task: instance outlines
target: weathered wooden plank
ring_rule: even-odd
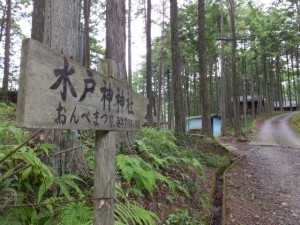
[[[93,206],[94,218],[93,225],[114,225],[114,208],[115,186],[115,163],[116,141],[116,131],[96,131],[95,155],[94,188],[94,198],[95,198]]]
[[[16,123],[18,127],[37,128],[70,129],[114,130],[136,130],[143,124],[148,100],[143,96],[135,93],[124,85],[119,81],[111,77],[107,78],[102,74],[85,68],[69,58],[56,51],[49,48],[38,42],[31,39],[24,39],[22,46],[22,52],[19,91],[17,107],[17,119]],[[117,70],[112,67],[110,63],[102,63],[103,72],[113,73]]]

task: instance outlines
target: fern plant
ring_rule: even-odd
[[[83,193],[81,189],[78,185],[74,180],[80,181],[83,182],[83,180],[78,177],[79,176],[69,174],[65,174],[61,176],[54,176],[51,178],[45,179],[40,186],[38,193],[38,202],[41,202],[42,199],[47,190],[54,184],[56,184],[60,190],[60,193],[57,194],[61,195],[62,194],[64,196],[69,200],[70,200],[74,199],[72,198],[70,193],[69,188],[73,188],[79,196],[83,197]]]
[[[153,128],[143,128],[137,133],[137,137],[139,141],[140,140],[144,142],[148,149],[149,149],[159,156],[164,156],[166,157],[172,155],[177,152],[179,148],[178,147],[175,143],[176,139],[174,135],[171,131],[167,129],[163,129],[159,131]]]
[[[174,191],[175,185],[169,178],[154,170],[152,166],[141,158],[137,156],[128,156],[121,154],[116,157],[116,164],[118,171],[121,173],[123,180],[129,184],[133,184],[136,189],[140,190],[144,190],[152,195],[154,191],[158,189],[157,182],[166,183],[171,190]]]
[[[140,205],[136,203],[129,201],[129,200],[119,184],[116,184],[116,195],[117,197],[115,201],[115,224],[118,225],[138,225],[142,224],[147,225],[155,225],[159,221],[158,216],[154,213],[145,209]]]
[[[92,207],[88,207],[88,206],[81,202],[80,203],[76,203],[72,202],[65,205],[63,205],[57,208],[58,211],[62,212],[60,219],[59,225],[65,225],[69,224],[76,225],[92,225],[93,217],[93,212]]]

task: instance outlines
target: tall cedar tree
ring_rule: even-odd
[[[164,45],[163,39],[164,29],[165,11],[165,6],[166,2],[164,0],[163,3],[163,9],[162,14],[163,12],[162,19],[162,34],[160,46],[159,55],[160,59],[159,60],[159,76],[158,93],[159,97],[158,98],[157,115],[157,128],[160,129],[161,123],[162,104],[162,91],[163,73],[163,51]]]
[[[11,41],[10,37],[11,33],[11,9],[12,5],[11,0],[7,0],[6,20],[5,39],[5,50],[4,67],[4,71],[2,87],[2,100],[7,103],[8,101],[8,86],[9,76],[10,58],[10,47]]]
[[[202,106],[202,133],[205,135],[212,136],[210,119],[209,98],[207,86],[206,62],[206,51],[205,30],[205,0],[199,0],[198,3],[198,25],[199,53],[199,63],[200,85],[200,95]]]
[[[125,53],[126,49],[126,6],[124,0],[106,0],[106,49],[105,58],[114,60],[117,63],[119,75],[117,79],[121,80],[127,84],[126,61],[125,63],[126,55]],[[100,175],[95,176],[94,183],[95,189],[94,198],[110,197],[114,196],[114,190],[115,180],[114,176],[115,170],[115,151],[116,139],[120,137],[122,133],[118,133],[111,131],[108,132],[104,131],[96,131],[96,147],[95,158],[97,161],[95,169],[95,173]],[[99,201],[94,201],[94,224],[105,224],[110,225],[114,224],[114,199],[112,198],[106,200],[105,206],[99,209]],[[104,168],[109,171],[109,174],[104,172]]]
[[[132,87],[132,52],[131,33],[131,15],[132,7],[131,0],[128,0],[128,84],[131,89]]]
[[[84,0],[84,46],[83,65],[87,67],[88,69],[90,66],[90,42],[89,37],[90,29],[89,25],[90,21],[90,14],[91,4],[91,0]]]
[[[232,79],[233,95],[233,103],[234,123],[235,134],[238,138],[241,134],[240,121],[240,104],[238,86],[239,88],[239,78],[237,72],[236,48],[237,44],[236,36],[235,23],[236,16],[235,15],[235,1],[233,0],[229,0],[230,6],[230,17],[231,31],[232,39],[231,52],[232,62],[231,66],[232,72]]]
[[[224,40],[224,0],[220,0],[221,16],[220,24],[221,38],[221,83],[221,100],[220,105],[221,109],[220,109],[222,121],[221,119],[221,128],[222,136],[225,136],[227,131],[226,130],[226,124],[227,120],[226,109],[227,89],[227,84],[225,72],[225,59]]]
[[[183,108],[181,102],[181,85],[180,54],[179,44],[178,27],[178,7],[177,0],[170,0],[170,10],[171,32],[171,41],[172,63],[172,70],[173,80],[172,78],[173,86],[174,99],[175,117],[175,132],[178,134],[183,134],[184,132],[184,127],[183,120],[184,122],[183,113]]]
[[[81,7],[80,0],[67,0],[63,1],[57,0],[35,0],[33,4],[32,25],[32,32],[31,36],[32,38],[41,42],[53,49],[55,49],[72,58],[77,61],[81,61],[80,56],[80,49],[78,44],[80,39],[79,26],[80,28],[80,13]],[[57,151],[59,151],[70,148],[74,148],[73,152],[64,155],[60,154],[51,161],[53,167],[59,175],[70,172],[73,173],[78,172],[78,170],[82,170],[86,171],[86,164],[80,147],[79,147],[79,140],[73,137],[78,136],[77,131],[68,131],[69,136],[67,138],[62,135],[60,130],[47,130],[49,139],[48,141],[53,143],[58,146]]]
[[[153,123],[153,117],[152,113],[153,103],[152,81],[152,58],[151,39],[151,11],[152,9],[151,0],[147,0],[147,7],[146,26],[146,47],[147,51],[146,58],[146,73],[147,93],[147,97],[149,102],[147,108],[147,119],[149,124],[152,125]]]
[[[119,73],[119,77],[117,78],[127,83],[127,79],[126,64],[125,60],[126,58],[126,7],[124,0],[107,0],[106,3],[106,50],[105,55],[106,59],[110,59],[114,60],[117,64]]]

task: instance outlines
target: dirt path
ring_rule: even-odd
[[[289,124],[289,121],[291,117],[300,112],[291,112],[293,113],[288,113],[271,118],[272,119],[265,120],[257,126],[257,134],[253,141],[250,143],[251,145],[274,146],[289,147],[296,148],[300,148],[300,140],[299,135],[296,134]]]
[[[255,139],[249,144],[229,139],[223,141],[235,146],[237,153],[247,155],[241,162],[230,171],[227,177],[228,185],[227,200],[227,225],[238,224],[245,224],[250,225],[254,224],[271,225],[300,225],[300,148],[300,139],[290,128],[288,124],[289,118],[295,113],[291,113],[275,117],[265,121],[257,128],[258,132]]]

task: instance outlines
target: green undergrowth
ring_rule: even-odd
[[[300,135],[300,113],[299,113],[295,115],[291,118],[291,123],[295,131]]]
[[[172,131],[164,129],[159,131],[153,128],[144,128],[136,133],[135,141],[132,146],[120,145],[116,157],[115,224],[119,225],[126,224],[203,224],[206,217],[209,213],[211,205],[210,196],[210,185],[212,173],[228,163],[230,159],[230,155],[215,139],[211,138],[192,136],[176,136]],[[8,158],[4,160],[7,155],[28,138],[30,131],[14,127],[15,106],[0,103],[0,157],[3,161],[0,165],[0,218],[1,224],[18,225],[59,224],[92,224],[93,208],[91,199],[93,195],[94,143],[94,131],[84,131],[80,133],[84,158],[87,163],[91,175],[75,174],[64,174],[60,176],[47,164],[45,158],[50,157],[56,147],[52,144],[44,143],[29,142]]]

